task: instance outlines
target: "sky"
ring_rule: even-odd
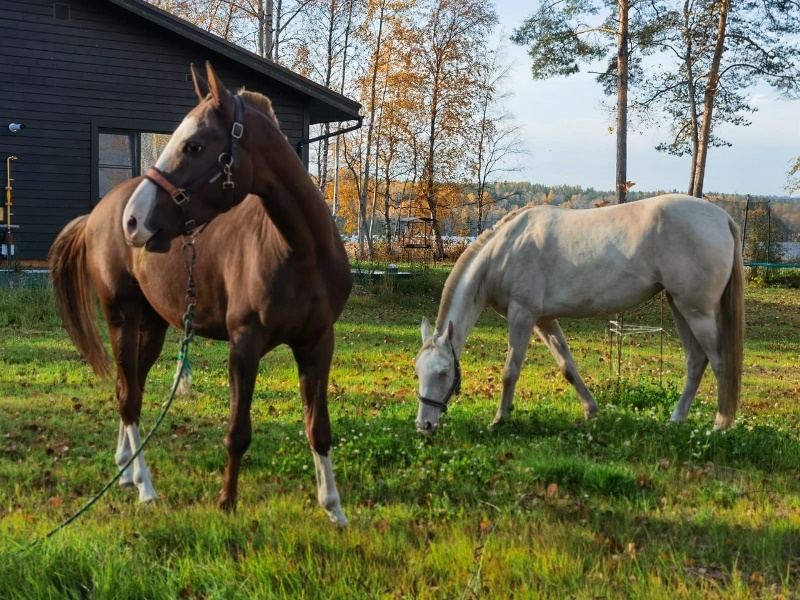
[[[513,94],[506,104],[520,125],[526,153],[519,159],[520,171],[506,175],[507,179],[552,185],[567,184],[602,190],[613,190],[615,181],[615,135],[608,130],[613,124],[612,116],[600,108],[600,102],[609,100],[584,65],[578,75],[534,81],[530,74],[531,61],[524,48],[508,41],[507,53],[514,66],[508,85]],[[733,147],[709,148],[704,186],[704,192],[786,196],[787,173],[800,154],[800,100],[785,100],[767,86],[753,90],[749,102],[760,109],[749,117],[753,124],[747,127],[728,126],[718,131]],[[686,191],[689,179],[689,156],[677,157],[654,150],[657,143],[669,140],[669,131],[652,128],[640,132],[628,129],[628,180],[635,183],[634,191]],[[534,4],[517,0],[493,0],[506,40],[534,10]]]

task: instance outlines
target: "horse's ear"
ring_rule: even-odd
[[[194,84],[195,92],[199,101],[202,101],[208,94],[210,90],[208,82],[199,74],[193,63],[190,64],[191,73]]]
[[[448,340],[452,340],[453,334],[453,325],[452,321],[448,321],[447,332],[446,336]]]
[[[210,61],[206,61],[206,68],[210,90],[215,106],[225,112],[226,107],[232,102],[231,96],[220,79],[219,79],[211,65]]]
[[[431,337],[431,329],[430,324],[427,318],[423,317],[421,325],[421,335],[423,344],[428,341]]]

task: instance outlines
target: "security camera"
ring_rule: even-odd
[[[10,123],[8,127],[11,132],[17,132],[26,129],[26,125],[19,123]]]

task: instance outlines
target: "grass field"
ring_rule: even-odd
[[[562,321],[580,370],[601,405],[597,419],[585,421],[575,392],[562,379],[543,344],[533,340],[517,390],[515,411],[509,425],[487,430],[499,400],[506,341],[505,321],[489,310],[481,317],[462,355],[463,386],[432,441],[417,436],[413,423],[417,407],[413,359],[420,345],[419,320],[435,318],[445,271],[426,267],[392,291],[386,284],[358,285],[337,328],[337,346],[329,393],[334,439],[334,469],[350,527],[335,530],[317,504],[312,460],[303,429],[295,366],[288,349],[280,348],[262,360],[253,411],[254,437],[240,480],[239,510],[231,516],[220,513],[215,506],[226,458],[222,441],[227,417],[227,345],[199,339],[191,348],[195,386],[191,396],[177,399],[146,454],[160,501],[140,506],[134,491],[114,488],[86,514],[50,539],[29,546],[77,510],[113,475],[118,419],[112,381],[99,381],[81,360],[61,327],[47,286],[7,285],[0,288],[0,546],[0,598],[210,599],[215,598],[800,598],[800,290],[776,287],[750,287],[747,294],[747,331],[742,405],[736,425],[727,432],[712,432],[715,379],[707,373],[687,423],[666,423],[683,383],[683,358],[667,308],[664,332],[625,337],[618,354],[608,335],[608,320]],[[169,394],[180,335],[171,331],[162,357],[150,375],[142,420],[143,433],[150,429]],[[626,324],[661,326],[659,299],[624,315]]]

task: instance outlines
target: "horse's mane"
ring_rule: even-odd
[[[516,208],[500,219],[491,229],[485,230],[467,247],[456,262],[444,285],[435,330],[441,334],[445,325],[442,321],[447,313],[452,303],[453,293],[455,288],[463,273],[482,249],[507,223],[515,218],[522,212],[530,207]]]
[[[274,112],[270,99],[261,93],[249,91],[243,88],[241,88],[238,93],[246,100],[254,104],[272,120],[276,126],[279,126],[279,122]]]

